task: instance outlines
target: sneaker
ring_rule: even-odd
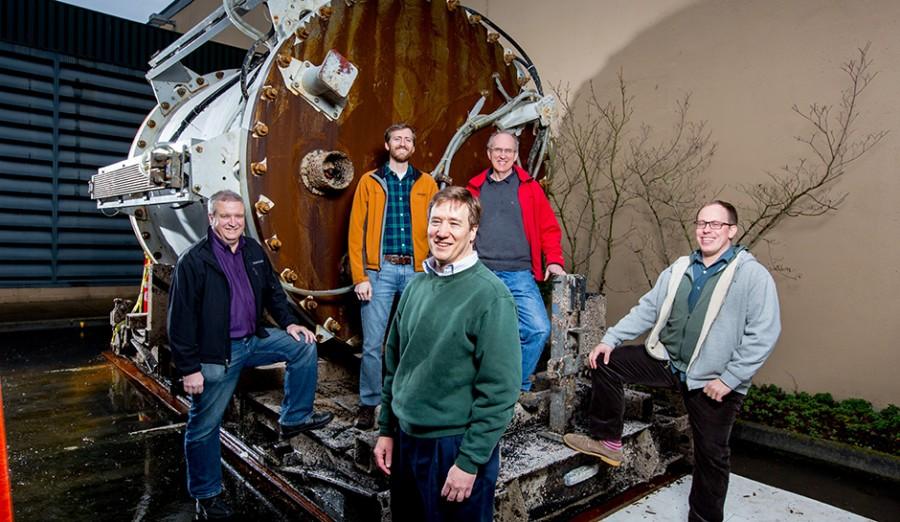
[[[578,434],[570,433],[564,435],[563,439],[566,445],[576,451],[599,458],[604,462],[614,467],[619,467],[623,459],[623,452],[620,450],[615,450],[608,447],[602,441],[593,439],[583,434]]]
[[[233,512],[224,499],[224,494],[220,494],[213,497],[196,500],[196,520],[222,520],[229,519],[233,516]]]
[[[360,405],[358,409],[357,416],[355,423],[355,427],[362,430],[369,430],[373,428],[375,424],[375,406]]]
[[[320,428],[328,424],[333,418],[333,414],[330,412],[320,412],[316,413],[313,413],[306,422],[296,425],[285,425],[279,424],[281,438],[284,439],[290,438],[298,435],[302,433]]]

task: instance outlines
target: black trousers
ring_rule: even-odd
[[[478,471],[470,498],[462,502],[451,502],[442,498],[440,494],[450,468],[457,458],[463,435],[429,439],[409,436],[398,429],[398,435],[394,440],[391,471],[391,501],[392,519],[396,522],[413,522],[478,521],[489,522],[493,519],[494,493],[499,471],[499,447],[495,448],[489,460]]]
[[[730,454],[729,441],[731,430],[745,396],[732,391],[719,402],[715,401],[704,394],[702,389],[690,391],[669,368],[667,362],[657,360],[649,356],[642,344],[617,347],[611,354],[609,365],[604,365],[602,359],[598,360],[598,368],[592,372],[593,387],[589,413],[589,430],[594,439],[621,439],[624,422],[624,384],[636,384],[679,389],[684,401],[692,431],[695,464],[689,503],[690,508],[689,521],[716,522],[723,520],[723,511],[730,473]]]

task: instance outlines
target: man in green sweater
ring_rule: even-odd
[[[507,287],[479,261],[473,246],[481,213],[480,203],[462,187],[447,187],[434,196],[429,208],[428,241],[432,256],[424,262],[425,273],[412,280],[402,296],[387,339],[379,437],[374,452],[377,466],[391,478],[392,513],[394,521],[411,520],[492,520],[495,487],[499,469],[498,442],[513,415],[521,381],[521,357],[515,303]]]

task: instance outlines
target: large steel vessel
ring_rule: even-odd
[[[148,76],[159,102],[136,134],[128,160],[101,170],[92,180],[92,194],[101,210],[128,212],[141,245],[152,262],[173,265],[179,254],[207,231],[205,200],[219,189],[230,189],[241,194],[252,213],[247,232],[264,244],[286,288],[324,335],[354,344],[358,328],[346,257],[346,236],[351,200],[360,175],[384,161],[383,130],[393,122],[407,122],[418,131],[414,164],[445,183],[463,183],[486,164],[485,145],[492,128],[511,129],[522,134],[523,155],[531,168],[538,171],[553,103],[543,95],[534,67],[488,20],[450,1],[269,1],[266,7],[273,26],[266,34],[246,23],[241,14],[261,2],[226,0],[225,5],[171,46],[154,56]],[[231,23],[257,38],[240,70],[197,73],[179,63],[184,56]]]
[[[393,122],[407,122],[417,130],[416,152],[411,162],[443,184],[462,184],[487,165],[486,142],[494,128],[519,133],[523,166],[538,177],[547,144],[554,99],[544,95],[536,69],[522,49],[488,19],[452,0],[228,0],[196,27],[151,59],[148,77],[159,102],[139,128],[126,160],[102,169],[91,180],[91,194],[103,212],[127,212],[148,260],[142,291],[135,303],[120,299],[112,313],[114,362],[180,413],[187,402],[169,392],[178,388],[169,370],[165,323],[168,280],[178,255],[207,232],[206,200],[218,190],[229,189],[241,194],[250,215],[246,232],[261,242],[299,312],[316,330],[321,354],[317,406],[337,414],[330,426],[284,443],[273,436],[280,396],[280,369],[258,370],[244,378],[223,428],[223,441],[247,471],[261,476],[319,519],[390,520],[387,480],[374,469],[371,452],[376,433],[360,431],[351,425],[357,399],[358,312],[346,260],[349,207],[360,175],[384,161],[383,132]],[[648,395],[632,394],[632,411],[638,419],[628,423],[625,451],[636,458],[615,475],[561,444],[561,433],[572,428],[586,387],[579,379],[584,354],[599,340],[604,314],[602,297],[586,297],[583,278],[570,276],[553,281],[551,309],[553,333],[533,391],[522,398],[501,447],[503,460],[497,494],[496,519],[511,520],[555,518],[663,473],[669,463],[678,459],[676,435],[687,427],[665,414],[653,429]],[[197,73],[180,63],[185,56],[232,24],[255,40],[240,69]],[[247,23],[245,15],[253,9],[265,9],[272,27],[260,29]]]

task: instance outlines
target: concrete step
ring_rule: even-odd
[[[547,468],[567,463],[572,464],[574,459],[579,465],[582,463],[581,454],[573,450],[563,443],[562,436],[551,432],[540,430],[524,430],[513,432],[507,432],[501,440],[501,467],[498,484],[525,477],[532,474],[546,472]],[[629,445],[636,435],[650,427],[649,423],[638,421],[626,421],[623,436],[624,450],[627,458],[629,450]]]
[[[649,480],[664,473],[669,464],[680,457],[662,446],[656,429],[651,423],[630,420],[625,423],[623,438],[624,461],[620,467],[614,468],[591,456],[576,452],[563,443],[561,436],[539,430],[524,430],[506,434],[501,441],[501,468],[498,483],[496,520],[500,522],[554,518],[577,511],[594,500],[612,497],[635,485]]]

